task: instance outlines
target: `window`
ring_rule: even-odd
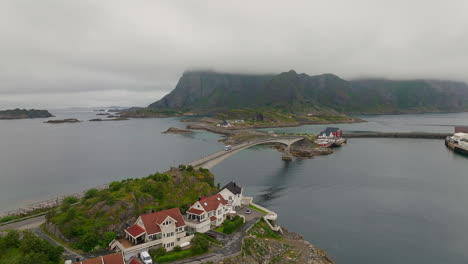
[[[229,200],[232,200],[232,196],[229,196]]]
[[[222,209],[218,210],[218,215],[221,215],[222,213]]]

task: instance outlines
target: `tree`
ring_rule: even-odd
[[[13,231],[9,231],[1,240],[1,244],[2,248],[15,248],[19,247],[20,241],[19,236],[20,238],[19,232],[15,230],[11,230]]]
[[[114,232],[110,231],[109,232],[105,232],[103,236],[103,245],[101,246],[106,247],[107,247],[111,241],[115,239],[116,238],[116,234]]]
[[[196,254],[201,254],[207,252],[209,247],[209,242],[207,239],[200,235],[196,235],[192,240],[192,251]]]
[[[86,234],[80,239],[79,248],[80,248],[86,252],[88,252],[94,249],[99,243],[100,242],[99,239],[98,235],[94,232],[91,232]]]

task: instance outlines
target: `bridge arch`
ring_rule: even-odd
[[[291,145],[295,143],[304,139],[305,138],[296,136],[294,137],[275,137],[246,142],[247,143],[240,144],[232,147],[232,149],[228,151],[223,150],[209,155],[205,157],[198,160],[194,161],[189,164],[195,168],[199,168],[201,167],[209,169],[213,168],[215,166],[224,160],[238,152],[243,150],[254,146],[266,144],[277,143],[287,146],[287,152],[289,155],[289,150]]]

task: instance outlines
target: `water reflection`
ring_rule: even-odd
[[[283,161],[282,164],[274,174],[272,174],[270,178],[266,178],[266,182],[264,185],[269,187],[261,191],[261,194],[256,197],[255,200],[257,202],[262,206],[266,206],[270,205],[272,201],[282,196],[281,193],[285,190],[287,190],[287,184],[288,178],[292,176],[288,171],[289,171],[291,167],[293,162],[289,161]]]

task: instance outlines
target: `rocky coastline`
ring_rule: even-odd
[[[243,248],[240,255],[223,259],[219,264],[239,264],[237,263],[248,264],[277,263],[290,263],[313,264],[333,264],[334,262],[320,249],[316,247],[304,239],[303,236],[297,233],[288,231],[286,228],[282,227],[283,233],[280,239],[265,238],[254,236],[246,236],[244,239]]]

